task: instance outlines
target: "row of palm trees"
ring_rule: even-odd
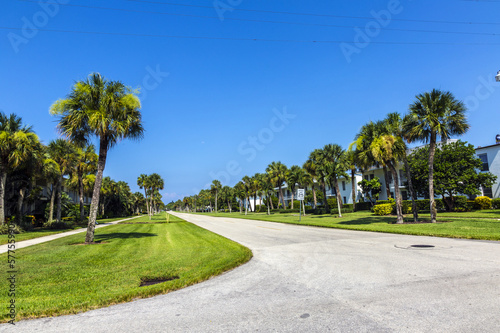
[[[0,176],[1,180],[0,193],[0,221],[5,222],[6,190],[13,192],[16,199],[15,208],[17,224],[23,226],[23,214],[22,209],[25,199],[29,198],[33,201],[41,195],[39,183],[46,185],[50,194],[50,200],[48,212],[48,221],[62,222],[62,201],[63,187],[76,191],[79,198],[79,221],[85,221],[86,216],[84,204],[84,198],[92,193],[95,183],[98,160],[94,145],[79,146],[68,140],[60,138],[43,145],[31,127],[23,125],[22,119],[14,114],[8,115],[0,112],[0,160]],[[126,182],[120,181],[116,182],[109,177],[104,177],[100,191],[100,216],[109,213],[140,212],[146,201],[145,197],[139,192],[133,194]],[[163,179],[156,174],[149,176],[155,187],[149,190],[155,195],[148,198],[153,207],[159,207],[161,200],[161,195],[156,191],[163,188]]]
[[[245,176],[233,187],[223,186],[215,179],[210,190],[202,190],[198,195],[184,198],[177,207],[195,202],[200,198],[206,198],[207,193],[213,193],[215,206],[217,211],[218,193],[224,193],[224,201],[233,202],[228,196],[239,199],[241,214],[243,205],[247,215],[250,197],[254,200],[254,210],[257,197],[268,198],[277,194],[279,207],[286,208],[283,192],[284,183],[287,183],[292,195],[291,209],[294,203],[294,193],[297,188],[306,188],[311,187],[313,196],[313,206],[317,207],[316,186],[323,192],[323,206],[329,210],[326,192],[327,186],[335,190],[338,211],[341,217],[342,204],[338,179],[342,178],[351,179],[353,208],[356,204],[356,192],[355,173],[363,172],[374,166],[382,167],[385,177],[387,197],[391,197],[387,176],[390,172],[394,181],[397,223],[403,223],[402,200],[397,169],[401,162],[406,173],[407,187],[413,202],[413,217],[416,222],[418,217],[416,203],[416,195],[411,182],[411,172],[407,158],[408,144],[417,141],[429,143],[429,185],[431,221],[436,222],[437,211],[434,199],[433,176],[434,155],[438,139],[446,140],[452,136],[465,134],[469,127],[465,114],[466,110],[464,103],[456,99],[452,93],[435,90],[417,95],[415,100],[409,107],[409,112],[403,116],[396,112],[388,114],[385,119],[378,121],[371,121],[364,125],[356,135],[355,140],[346,151],[338,144],[327,144],[323,148],[312,151],[302,167],[295,165],[290,168],[280,162],[271,162],[263,173],[257,173],[253,177]],[[268,212],[274,208],[272,200],[265,200]]]
[[[138,177],[137,181],[137,185],[142,189],[144,189],[144,193],[147,210],[150,221],[153,214],[157,213],[162,196],[159,191],[164,189],[164,180],[158,173],[154,173],[150,175],[142,174]]]

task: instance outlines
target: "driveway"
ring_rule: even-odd
[[[476,241],[352,231],[299,226],[266,222],[174,213],[179,217],[245,245],[253,251],[254,257],[249,263],[208,281],[171,293],[74,315],[18,322],[15,326],[1,325],[0,331],[12,332],[280,332],[500,332],[500,242]],[[412,245],[425,245],[434,247],[412,247]]]

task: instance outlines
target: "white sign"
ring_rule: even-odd
[[[302,201],[304,200],[305,196],[305,189],[298,189],[297,192],[297,200]]]

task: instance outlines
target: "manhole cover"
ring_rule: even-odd
[[[433,248],[436,246],[432,245],[418,244],[416,245],[412,245],[409,247],[416,248]]]

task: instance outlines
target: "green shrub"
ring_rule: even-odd
[[[329,208],[332,208],[337,207],[337,202],[336,198],[332,197],[330,198],[328,198],[327,201]]]
[[[491,209],[492,207],[492,199],[486,196],[478,196],[480,197],[476,197],[474,201],[475,205],[478,209]]]
[[[352,213],[353,211],[352,207],[350,208],[343,208],[341,209],[342,213],[342,214],[347,213]],[[330,210],[330,214],[334,215],[338,215],[338,208],[333,208]]]
[[[372,204],[369,202],[360,202],[356,203],[356,210],[358,211],[367,210],[371,210]]]
[[[0,235],[8,235],[9,233],[9,222],[8,224],[7,222],[2,225],[0,225]],[[19,234],[23,232],[24,231],[20,226],[16,225],[13,224],[11,228],[10,227],[10,232],[14,234]]]
[[[294,207],[294,209],[282,210],[281,209],[279,213],[281,214],[288,213],[299,213],[299,208],[295,209]]]
[[[294,206],[294,210],[297,206],[298,208],[300,204],[300,201],[299,200],[294,200],[293,202]],[[291,209],[291,201],[288,205],[288,208]]]
[[[314,209],[313,212],[314,215],[320,215],[329,214],[330,212],[325,208],[316,208],[318,209]]]
[[[500,198],[495,198],[497,199],[492,199],[492,208],[495,209],[500,209]]]
[[[392,204],[386,203],[388,204],[377,204],[377,205],[373,207],[373,212],[377,215],[388,215],[392,213]]]
[[[57,220],[52,220],[54,221],[48,221],[42,226],[45,228],[53,230],[65,229],[69,228],[69,226],[66,222],[60,221],[62,222],[57,222]]]

